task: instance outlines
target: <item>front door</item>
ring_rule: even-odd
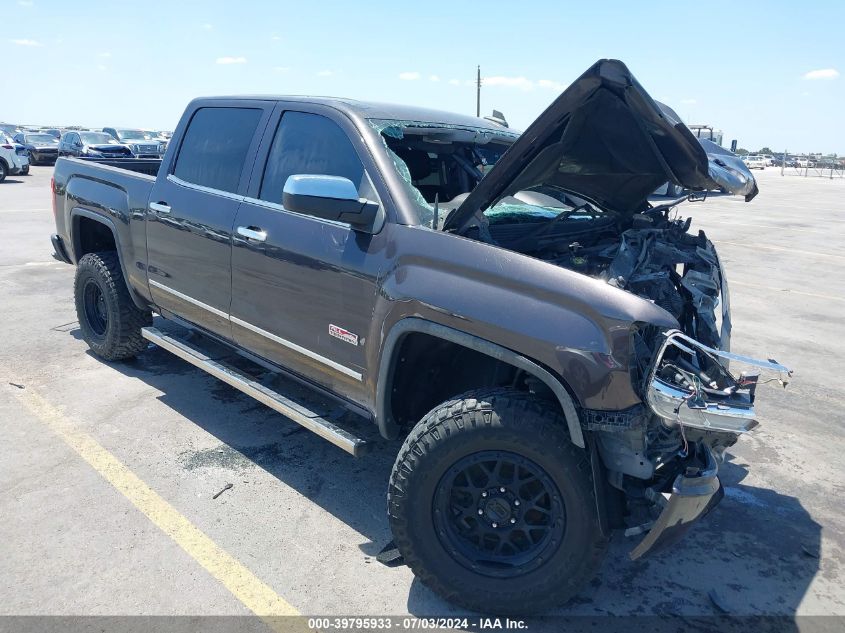
[[[375,235],[355,231],[347,224],[290,212],[281,205],[284,183],[292,174],[318,174],[347,177],[359,187],[359,194],[372,199],[377,197],[357,150],[340,122],[322,114],[284,111],[273,134],[267,134],[267,161],[262,173],[254,173],[249,191],[256,197],[244,200],[237,214],[233,238],[231,318],[234,338],[240,345],[339,394],[361,403],[366,379],[365,350],[373,315],[377,274],[383,264],[385,231]]]
[[[249,174],[245,164],[251,166],[258,146],[259,128],[269,117],[272,107],[260,101],[235,107],[201,107],[194,112],[184,132],[178,152],[166,178],[159,178],[151,193],[147,217],[148,277],[151,295],[157,306],[221,336],[232,338],[228,314],[231,298],[231,249],[232,227]]]

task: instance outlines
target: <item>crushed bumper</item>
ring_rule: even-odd
[[[718,464],[712,448],[702,441],[688,438],[702,437],[701,431],[727,435],[732,438],[749,431],[757,425],[753,404],[758,380],[758,373],[741,373],[737,379],[727,369],[731,361],[778,373],[780,383],[785,386],[792,371],[773,360],[763,361],[708,347],[676,329],[664,333],[647,375],[646,399],[651,411],[669,427],[677,427],[684,444],[683,459],[676,463],[665,473],[660,486],[646,489],[646,498],[662,509],[646,536],[629,554],[632,560],[674,544],[682,538],[688,529],[718,503],[724,495],[718,476]]]
[[[742,373],[737,379],[727,369],[729,362],[733,361],[778,373],[780,382],[785,386],[792,370],[772,360],[763,361],[708,347],[679,331],[675,330],[665,333],[665,338],[656,355],[648,377],[646,399],[652,411],[668,423],[705,430],[741,434],[749,431],[757,425],[753,405],[758,375]]]
[[[671,493],[655,493],[664,508],[646,536],[629,554],[631,559],[635,560],[645,555],[668,547],[678,542],[692,525],[717,505],[724,495],[718,476],[718,465],[710,448],[700,443],[696,448],[696,459],[683,467],[685,471],[677,476],[672,485]]]

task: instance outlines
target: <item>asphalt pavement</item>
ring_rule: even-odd
[[[374,557],[391,539],[385,511],[387,478],[400,443],[379,441],[371,454],[357,459],[164,351],[152,347],[131,363],[106,363],[92,356],[80,336],[72,299],[73,267],[54,261],[48,235],[53,231],[49,186],[52,167],[33,167],[31,176],[10,178],[0,185],[0,426],[0,615],[230,615],[247,614],[266,602],[274,613],[389,615],[454,615],[462,613],[431,593],[404,566],[386,567]],[[777,360],[796,370],[788,389],[771,382],[757,389],[761,426],[731,449],[722,471],[727,498],[674,549],[632,564],[626,556],[637,541],[617,534],[599,577],[559,614],[670,614],[845,615],[843,576],[845,557],[845,382],[845,180],[781,176],[776,168],[758,172],[761,193],[752,203],[722,196],[680,206],[715,242],[728,273],[733,307],[733,352]]]

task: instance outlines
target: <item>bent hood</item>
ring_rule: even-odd
[[[506,152],[448,219],[443,229],[460,231],[473,222],[473,217],[505,197],[530,188],[544,185],[564,189],[594,201],[604,208],[625,213],[634,213],[646,209],[648,195],[668,180],[691,190],[719,189],[745,196],[747,202],[757,194],[756,182],[742,161],[714,143],[705,148],[671,108],[653,100],[622,62],[615,60],[600,60],[567,88],[531,125]]]

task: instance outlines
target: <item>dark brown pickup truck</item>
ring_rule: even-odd
[[[729,373],[729,360],[788,375],[788,369],[772,361],[756,361],[729,353],[730,319],[726,278],[713,244],[678,214],[678,205],[698,201],[714,189],[754,198],[757,183],[739,159],[718,147],[707,153],[672,110],[652,100],[621,62],[603,59],[581,76],[520,136],[497,122],[423,109],[326,98],[280,97],[204,98],[190,103],[161,162],[59,159],[53,186],[57,232],[52,238],[57,257],[76,266],[75,298],[82,334],[95,353],[110,361],[138,355],[154,342],[356,455],[368,444],[331,414],[338,404],[374,423],[384,438],[403,440],[389,484],[387,510],[396,546],[420,579],[449,600],[483,612],[532,613],[572,597],[597,571],[614,527],[646,534],[631,557],[671,544],[723,496],[717,473],[724,450],[756,424],[753,405],[757,375]],[[652,205],[649,194],[667,181],[690,190],[686,198]],[[244,367],[243,361],[279,377],[272,385]]]

